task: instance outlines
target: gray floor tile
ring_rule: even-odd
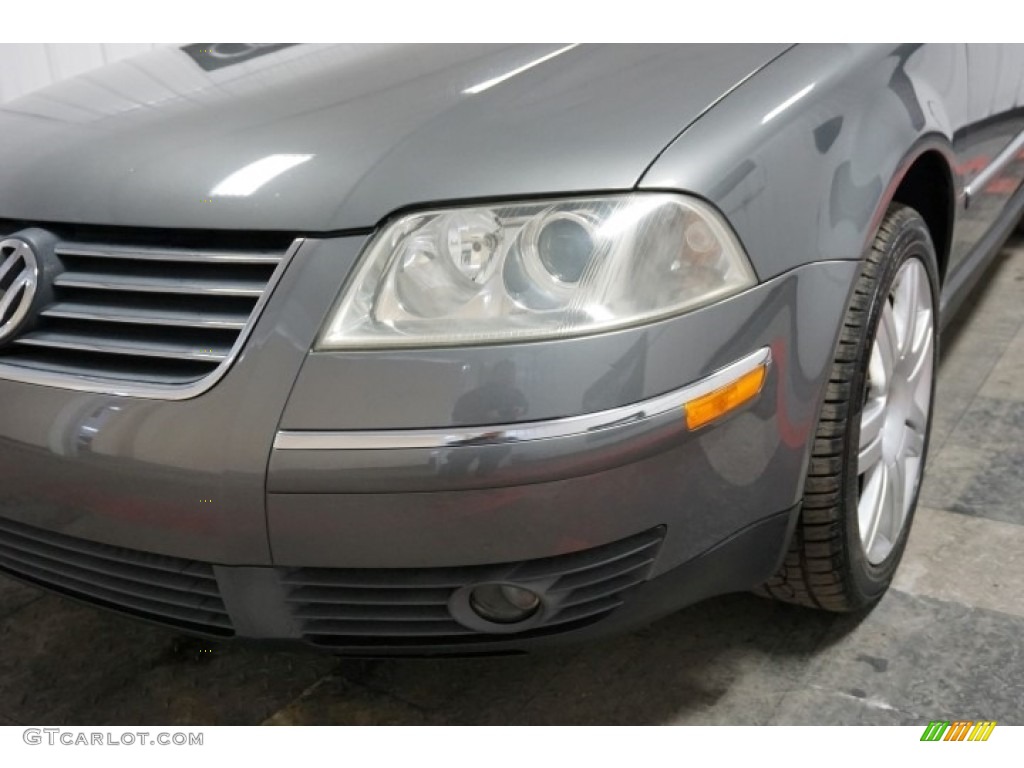
[[[795,687],[817,644],[836,620],[833,616],[780,605],[744,594],[713,600],[674,615],[641,632],[569,650],[495,659],[388,660],[341,666],[330,684],[318,687],[274,717],[271,722],[352,724],[366,721],[364,708],[391,723],[560,724],[767,723],[785,693]]]
[[[994,719],[1006,724],[1024,724],[1024,643],[1024,618],[891,590],[873,612],[861,621],[849,616],[837,621],[802,678],[803,688],[822,689],[871,701],[875,709],[889,709],[919,717],[922,724],[931,719]],[[784,700],[779,712],[787,711]],[[832,722],[825,717],[818,722]]]
[[[123,618],[50,595],[30,604],[0,624],[0,715],[25,721],[83,725],[168,723],[239,724],[259,722],[287,704],[338,664],[336,659],[321,653],[279,650],[273,651],[242,644],[216,646],[180,637],[165,629]]]
[[[948,445],[940,451],[931,453],[920,493],[919,504],[934,508],[950,510],[957,506],[959,500],[975,482],[976,477],[987,469],[991,460],[983,448],[968,448],[961,445],[955,446]]]
[[[973,400],[1000,363],[1006,359],[1011,344],[1024,327],[1024,302],[1020,285],[1024,279],[1024,241],[1018,240],[1010,247],[1004,249],[983,277],[962,308],[943,331],[932,435],[932,448],[935,452],[942,447]]]
[[[984,397],[1005,400],[1024,401],[1024,328],[1022,328],[993,369],[987,379],[979,394]],[[1024,300],[1024,282],[1021,286],[1022,300]]]
[[[119,617],[54,596],[46,596],[27,605],[0,623],[0,713],[18,721],[60,724],[72,722],[111,691],[134,679],[166,653],[173,637],[165,630],[125,618]]]
[[[968,329],[984,329],[987,337],[1008,341],[1012,340],[1024,323],[1024,304],[1021,300],[1022,285],[1024,281],[1024,242],[1019,237],[1003,248],[964,303],[964,312],[959,313],[953,324],[962,324]]]
[[[661,621],[646,631],[585,649],[550,686],[519,713],[516,722],[543,724],[567,723],[662,724],[761,724],[769,721],[784,693],[796,686],[814,650],[836,620],[834,616],[779,605],[747,595],[736,595],[700,604]]]
[[[152,667],[140,673],[115,690],[109,690],[85,709],[68,714],[80,722],[95,724],[143,725],[152,723],[222,725],[242,725],[258,723],[283,708],[337,666],[337,659],[324,654],[281,649],[270,650],[244,644],[213,645],[191,640],[179,640],[169,652],[159,658]]]
[[[954,431],[938,453],[931,456],[920,501],[927,506],[1024,525],[1024,401],[998,400],[979,396],[975,398]]]
[[[37,589],[15,579],[0,574],[0,620],[14,613],[26,605],[41,598],[44,594],[42,590]]]
[[[919,715],[902,711],[871,699],[863,691],[857,690],[853,693],[839,692],[816,688],[808,688],[790,692],[783,697],[770,721],[771,725],[819,725],[825,723],[832,725],[917,725],[923,721]]]
[[[265,725],[422,725],[428,723],[428,712],[384,692],[380,692],[357,685],[340,676],[330,676],[313,687],[303,696],[265,720]]]
[[[894,583],[895,587],[905,592],[996,610],[1024,617],[1024,526],[1006,523],[928,508],[918,508],[908,547]]]
[[[317,686],[270,719],[270,723],[336,724],[362,724],[368,711],[390,723],[418,724],[424,723],[498,724],[511,721],[560,674],[578,651],[571,649],[524,656],[466,659],[394,659],[367,661],[342,661],[329,681]]]
[[[933,419],[929,450],[932,456],[936,455],[944,446],[976,395],[974,391],[958,391],[943,386],[941,378],[936,391],[936,407],[933,415]]]
[[[536,654],[493,658],[381,660],[360,665],[346,664],[339,671],[347,681],[379,695],[386,694],[420,711],[429,712],[431,721],[441,723],[496,724],[513,720],[534,699],[553,683],[581,650],[572,648]]]

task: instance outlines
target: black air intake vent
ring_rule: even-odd
[[[0,518],[0,569],[25,580],[84,601],[190,631],[217,636],[234,635],[211,565],[106,545],[51,532]]]
[[[315,644],[336,647],[399,647],[474,643],[535,636],[573,629],[597,621],[621,605],[624,593],[647,580],[664,536],[662,527],[604,546],[565,555],[519,563],[455,568],[400,569],[346,569],[306,568],[286,570],[281,576],[289,591],[288,601],[306,639]],[[548,583],[547,595],[554,608],[539,626],[516,634],[496,635],[468,628],[455,620],[447,607],[454,592],[464,586],[494,580]]]

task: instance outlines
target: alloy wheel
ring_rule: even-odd
[[[911,257],[900,268],[882,312],[871,351],[864,405],[861,416],[857,474],[859,478],[858,522],[861,540],[867,560],[877,566],[888,557],[905,526],[921,480],[934,379],[934,309],[928,274],[922,262]]]

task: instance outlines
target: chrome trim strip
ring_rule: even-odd
[[[461,427],[405,430],[345,431],[298,431],[282,430],[277,433],[274,443],[275,450],[375,450],[440,448],[500,444],[583,435],[614,427],[646,421],[682,407],[685,403],[715,391],[762,366],[771,365],[771,350],[765,347],[717,371],[706,378],[677,390],[637,403],[599,412],[559,419],[480,427]]]
[[[1024,149],[1024,131],[1021,131],[964,189],[965,207],[970,205],[971,199],[975,196],[1013,160],[1018,151]]]
[[[245,344],[286,269],[305,241],[305,238],[296,238],[282,256],[260,297],[254,306],[245,327],[241,330],[223,362],[206,376],[188,384],[161,384],[137,382],[94,376],[82,376],[66,373],[58,373],[0,362],[0,381],[12,381],[56,388],[121,396],[168,400],[185,400],[198,396],[212,387],[225,375]]]

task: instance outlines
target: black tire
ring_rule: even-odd
[[[888,301],[899,269],[908,260],[916,257],[924,263],[931,287],[933,309],[938,307],[937,260],[928,227],[916,210],[894,203],[888,210],[865,259],[846,314],[817,429],[805,485],[802,509],[788,552],[777,574],[756,591],[761,594],[790,603],[837,612],[861,611],[877,602],[888,588],[905,549],[920,488],[919,482],[903,529],[886,558],[876,565],[867,559],[860,536],[857,510],[860,491],[857,467],[861,412],[867,395],[869,361],[884,302]],[[934,398],[934,376],[920,467],[926,464]],[[932,340],[933,367],[937,361],[937,339]]]

